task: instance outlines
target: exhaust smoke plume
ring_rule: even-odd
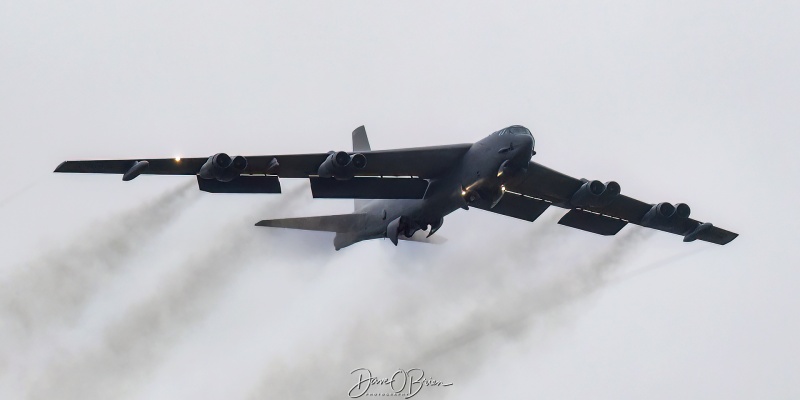
[[[0,345],[0,371],[4,371],[12,360],[23,364],[31,358],[20,356],[28,344],[42,338],[47,338],[53,327],[73,325],[80,316],[86,303],[101,285],[125,267],[125,262],[143,245],[154,237],[177,217],[183,209],[198,197],[196,192],[191,190],[193,184],[186,184],[170,191],[138,207],[95,224],[85,231],[75,235],[75,239],[58,249],[49,250],[38,258],[21,266],[0,284],[0,326],[4,339]]]
[[[118,318],[111,321],[104,327],[95,346],[78,353],[62,352],[37,381],[47,383],[30,387],[29,397],[35,399],[49,399],[122,398],[135,395],[147,382],[148,378],[176,342],[214,306],[222,289],[244,269],[251,266],[247,263],[252,257],[251,249],[264,246],[271,248],[277,245],[269,241],[263,242],[264,237],[255,235],[256,231],[270,231],[253,227],[253,223],[266,213],[280,214],[289,207],[296,207],[304,192],[300,186],[288,191],[278,200],[274,200],[257,209],[214,230],[225,233],[210,244],[205,243],[196,247],[205,249],[190,256],[162,282],[153,295],[125,309],[119,310]]]
[[[363,295],[370,299],[362,309],[347,312],[356,316],[346,321],[338,331],[328,332],[327,339],[318,348],[297,350],[290,359],[270,361],[250,398],[341,398],[354,378],[348,373],[357,368],[369,368],[380,376],[389,375],[398,368],[423,368],[437,376],[452,379],[462,378],[478,368],[494,345],[525,340],[535,328],[553,325],[546,317],[554,311],[598,289],[626,256],[649,235],[649,231],[634,227],[607,243],[594,247],[584,244],[585,234],[555,224],[558,217],[554,216],[537,222],[528,232],[491,239],[476,237],[464,247],[469,251],[456,251],[451,247],[441,253],[430,253],[431,258],[416,268],[409,268],[427,255],[400,252],[385,265],[386,274],[372,283],[381,289]],[[392,273],[398,269],[411,274],[401,278]],[[308,376],[316,377],[314,385],[303,385]],[[446,396],[443,391],[434,397]]]
[[[555,312],[603,286],[607,277],[648,233],[634,226],[616,237],[592,243],[592,236],[557,225],[558,216],[547,214],[524,231],[501,235],[483,230],[464,230],[445,246],[430,246],[404,242],[404,247],[383,246],[377,260],[366,243],[334,253],[327,234],[296,232],[275,242],[263,240],[265,235],[281,235],[286,232],[251,227],[266,212],[280,215],[289,207],[296,207],[303,191],[291,190],[283,198],[213,231],[229,233],[194,245],[192,254],[172,268],[148,294],[124,305],[108,305],[115,311],[89,333],[96,340],[84,345],[50,344],[46,352],[34,354],[36,368],[24,368],[17,385],[27,398],[138,398],[147,393],[148,384],[173,351],[217,307],[224,292],[242,273],[256,266],[261,269],[294,268],[286,262],[296,255],[308,271],[282,282],[293,291],[315,296],[320,302],[312,305],[319,313],[331,315],[316,326],[298,313],[304,327],[288,325],[282,329],[302,333],[288,342],[275,341],[270,347],[282,348],[286,357],[263,352],[251,379],[242,379],[240,392],[250,393],[250,398],[343,398],[352,379],[349,371],[363,366],[378,374],[390,373],[399,368],[423,368],[440,377],[456,381],[474,373],[495,346],[530,341],[531,334],[553,327]],[[95,287],[113,277],[135,246],[105,232],[108,236],[76,251],[70,260],[80,260],[48,267],[42,260],[38,274],[22,280],[23,274],[8,282],[28,282],[27,297],[39,297],[31,305],[19,297],[3,298],[4,314],[28,316],[10,337],[41,336],[53,325],[74,322]],[[142,241],[167,223],[176,214],[165,211],[186,195],[180,189],[142,209],[128,213],[117,226],[126,225],[125,238]],[[74,282],[61,290],[56,284],[73,275]],[[316,377],[313,385],[303,384],[309,375]],[[314,269],[307,268],[314,258],[321,258]],[[290,312],[303,312],[288,304]],[[89,269],[77,268],[84,263],[90,263]]]

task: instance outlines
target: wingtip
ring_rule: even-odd
[[[67,163],[67,161],[62,161],[53,172],[55,173],[60,172],[64,172],[62,171],[64,167]]]
[[[739,235],[738,233],[733,233],[731,239],[724,244],[727,244],[731,242],[736,239]]]
[[[722,230],[723,234],[723,238],[718,243],[718,244],[723,245],[725,245],[731,242],[736,239],[739,235],[738,233]]]

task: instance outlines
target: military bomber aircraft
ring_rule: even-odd
[[[602,235],[614,235],[630,223],[683,236],[684,243],[699,240],[724,245],[736,238],[738,234],[690,218],[690,207],[683,203],[646,203],[621,194],[619,183],[574,178],[534,162],[534,138],[526,127],[515,125],[497,131],[475,143],[388,150],[372,151],[363,125],[352,132],[353,152],[344,151],[293,155],[230,156],[224,153],[201,158],[183,158],[65,161],[54,172],[122,174],[122,181],[129,181],[142,174],[177,175],[196,175],[200,191],[215,193],[281,193],[280,178],[309,178],[313,198],[355,198],[355,211],[349,214],[266,220],[258,222],[256,226],[335,232],[334,245],[337,250],[364,240],[388,237],[396,246],[399,239],[410,238],[419,230],[429,230],[428,238],[441,228],[445,216],[460,208],[472,207],[528,221],[535,221],[550,205],[570,210],[559,220],[559,224]]]

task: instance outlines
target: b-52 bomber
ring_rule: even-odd
[[[223,153],[201,158],[182,158],[64,161],[54,172],[122,174],[122,181],[129,181],[142,174],[175,175],[196,175],[199,190],[212,193],[281,193],[280,178],[309,178],[313,198],[355,198],[355,211],[349,214],[266,220],[258,222],[256,226],[335,232],[334,247],[338,250],[363,240],[389,238],[396,246],[399,239],[411,238],[418,230],[428,231],[428,238],[441,228],[445,216],[456,210],[472,207],[527,221],[535,221],[550,205],[570,210],[559,220],[559,224],[601,235],[614,235],[630,223],[683,236],[684,243],[699,240],[724,245],[736,238],[738,234],[690,218],[690,207],[683,203],[647,203],[622,195],[619,183],[574,178],[532,161],[534,150],[534,137],[524,126],[515,125],[497,131],[475,143],[388,150],[371,150],[364,126],[358,128],[352,133],[353,151],[289,155],[231,156]]]

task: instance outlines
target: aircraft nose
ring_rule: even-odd
[[[531,135],[515,135],[513,138],[514,146],[516,147],[518,146],[528,148],[528,147],[532,147],[533,143],[533,139]]]
[[[518,149],[518,154],[525,154],[530,158],[533,153],[533,147],[534,141],[531,135],[516,135],[512,140],[513,145],[514,149]]]

